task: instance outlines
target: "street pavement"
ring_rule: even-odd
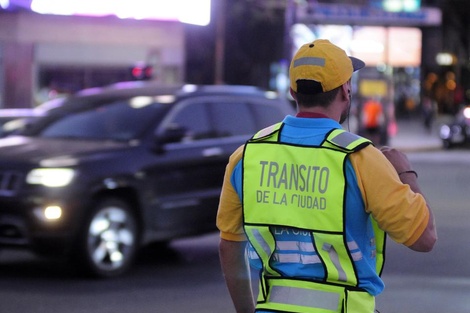
[[[438,267],[431,261],[445,255],[454,260],[444,260],[441,264],[457,262],[451,247],[454,241],[448,232],[458,232],[453,230],[459,225],[447,227],[445,222],[448,217],[441,217],[445,212],[440,209],[445,208],[457,215],[455,208],[449,208],[452,196],[446,194],[443,201],[450,201],[447,205],[436,204],[436,195],[440,194],[438,189],[429,186],[429,182],[424,181],[422,185],[429,189],[428,197],[433,199],[435,218],[441,222],[440,236],[437,248],[428,255],[417,254],[413,252],[407,252],[405,248],[388,240],[387,254],[392,257],[388,265],[392,267],[408,267],[412,264],[422,262],[422,267],[428,274],[414,274],[409,271],[400,273],[397,268],[387,271],[387,263],[385,267],[385,272],[383,276],[386,286],[384,293],[377,297],[377,309],[383,313],[407,313],[470,312],[470,300],[467,295],[470,289],[470,280],[464,275],[438,275],[436,268],[445,268],[445,266]],[[397,134],[389,139],[389,145],[406,153],[439,151],[443,149],[442,142],[439,137],[439,129],[442,124],[450,122],[453,118],[449,116],[437,116],[430,132],[425,129],[422,119],[402,119],[397,122]],[[453,180],[448,178],[445,184],[453,184]],[[465,268],[461,269],[463,273],[468,273]],[[440,179],[435,179],[438,186]],[[461,157],[459,154],[454,156],[452,157]],[[418,258],[423,258],[419,262]],[[460,219],[467,220],[465,217]]]
[[[388,145],[404,152],[413,152],[430,151],[442,149],[442,142],[439,137],[438,132],[441,125],[450,121],[451,117],[443,115],[437,117],[434,122],[430,131],[425,129],[422,119],[418,118],[411,118],[407,119],[403,118],[397,121],[397,131],[395,135],[390,137]]]

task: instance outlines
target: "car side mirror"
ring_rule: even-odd
[[[161,133],[156,136],[156,141],[159,146],[163,145],[163,144],[179,142],[183,140],[183,138],[185,138],[187,134],[187,130],[185,127],[172,125],[173,126],[167,128]]]

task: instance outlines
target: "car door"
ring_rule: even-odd
[[[184,130],[184,136],[177,142],[168,143],[163,146],[159,158],[158,164],[147,170],[148,174],[152,179],[153,200],[151,218],[154,229],[164,235],[185,234],[195,233],[209,229],[215,229],[215,216],[225,169],[230,154],[248,138],[256,129],[256,124],[248,104],[240,101],[233,97],[219,96],[207,96],[183,101],[177,105],[163,122],[157,132],[165,132],[165,130]]]

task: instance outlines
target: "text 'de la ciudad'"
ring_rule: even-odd
[[[282,163],[273,161],[259,161],[259,188],[256,192],[256,201],[259,203],[268,203],[274,205],[298,207],[298,208],[324,210],[327,208],[327,201],[325,195],[328,189],[330,174],[330,167],[311,164]]]

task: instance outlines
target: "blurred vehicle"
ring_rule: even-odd
[[[0,109],[0,137],[3,137],[17,133],[22,131],[37,119],[46,115],[48,111],[59,106],[64,102],[65,98],[58,98],[46,102],[34,108],[12,108]]]
[[[459,111],[452,122],[447,124],[442,125],[440,128],[439,134],[445,149],[449,149],[455,146],[462,145],[466,144],[470,142],[470,106],[465,106],[459,110]]]
[[[215,219],[221,185],[229,155],[256,131],[282,119],[288,114],[295,114],[291,104],[276,97],[274,93],[247,86],[194,86],[160,87],[148,82],[133,82],[86,90],[67,98],[61,105],[48,111],[47,115],[37,120],[21,134],[0,139],[0,247],[26,248],[43,255],[67,257],[87,273],[100,277],[118,276],[129,269],[139,248],[153,242],[167,242],[178,237],[195,235],[215,230]]]
[[[19,108],[17,109],[0,109],[0,137],[3,137],[21,130],[32,121],[39,117],[44,115],[42,111],[37,110],[33,108]]]

